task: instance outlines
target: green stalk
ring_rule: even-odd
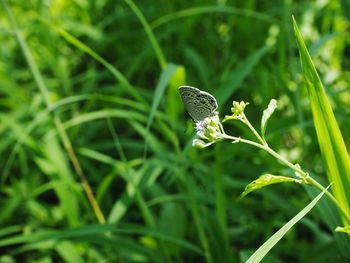
[[[244,113],[243,116],[242,122],[246,124],[253,133],[261,143],[262,144],[264,145],[267,144],[266,142],[260,135],[256,130],[251,124],[245,115]]]
[[[313,186],[321,191],[325,191],[325,187],[324,187],[314,179],[298,165],[293,164],[286,159],[271,148],[269,146],[262,138],[256,130],[251,124],[246,117],[244,113],[242,117],[242,122],[247,125],[252,132],[257,138],[261,143],[256,142],[238,137],[231,136],[224,133],[222,136],[223,139],[227,139],[231,140],[236,143],[239,142],[245,143],[254,146],[263,150],[273,156],[283,164],[290,168],[296,172],[296,177],[300,178],[309,184]],[[343,214],[347,221],[350,222],[350,217],[344,208],[336,198],[328,191],[326,191],[325,194],[340,210]]]

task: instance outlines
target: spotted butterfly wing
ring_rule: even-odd
[[[181,86],[179,89],[182,100],[188,113],[195,122],[201,121],[208,117],[214,116],[216,114],[216,110],[218,106],[215,97],[208,93],[200,90],[197,88],[189,86]]]

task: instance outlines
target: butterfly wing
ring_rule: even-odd
[[[194,87],[188,86],[181,86],[179,89],[182,100],[185,106],[188,113],[195,122],[201,121],[208,117],[213,116],[217,107],[217,103],[215,97],[208,93],[200,90]]]

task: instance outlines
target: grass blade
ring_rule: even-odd
[[[152,29],[144,16],[141,11],[137,6],[132,0],[125,0],[125,1],[129,6],[135,14],[141,23],[154,50],[157,56],[160,65],[163,70],[165,68],[167,63],[164,55],[153,32]]]
[[[316,197],[302,210],[288,222],[279,230],[272,236],[257,250],[254,253],[246,262],[247,263],[255,263],[260,262],[263,258],[278,242],[291,228],[309,212],[318,202],[327,190],[329,186],[327,188]]]
[[[148,119],[146,129],[148,133],[150,131],[149,130],[151,126],[157,110],[169,82],[171,81],[172,77],[176,71],[177,67],[176,65],[172,64],[168,64],[164,70],[162,72],[156,87],[154,93],[151,110]],[[146,137],[144,149],[144,157],[147,151],[147,138],[149,137]]]
[[[219,5],[215,6],[208,6],[196,7],[185,9],[175,12],[173,12],[167,15],[160,17],[151,23],[151,26],[153,29],[170,22],[174,20],[183,18],[196,15],[200,15],[214,13],[226,13],[232,15],[250,17],[259,20],[267,22],[273,22],[275,19],[271,16],[267,15],[264,13],[254,11],[230,6],[222,6]]]
[[[296,38],[299,50],[305,85],[307,89],[310,102],[317,136],[321,151],[322,156],[326,166],[326,169],[329,181],[333,183],[332,190],[336,198],[349,218],[350,212],[349,202],[350,198],[350,163],[349,158],[344,141],[331,107],[329,103],[324,89],[315,67],[309,54],[294,18],[293,19],[295,36]],[[350,224],[349,220],[343,217],[343,222],[346,224]]]

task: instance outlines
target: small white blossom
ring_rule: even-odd
[[[221,124],[217,112],[216,114],[210,117],[208,117],[201,121],[196,122],[196,124],[197,138],[193,140],[193,141],[192,145],[197,147],[202,148],[206,147],[216,142],[217,141],[222,139],[222,135],[224,134],[223,128]]]

